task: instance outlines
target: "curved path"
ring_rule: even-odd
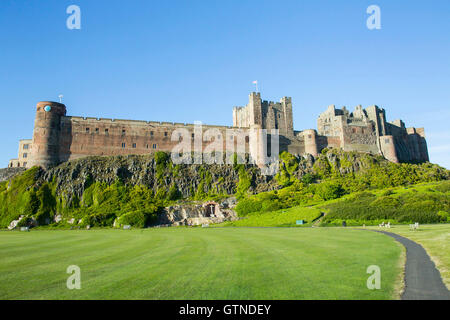
[[[422,246],[411,240],[393,233],[382,231],[376,231],[392,237],[405,246],[406,250],[405,281],[405,288],[402,296],[402,300],[450,300],[450,291],[448,290],[443,282],[439,272]]]

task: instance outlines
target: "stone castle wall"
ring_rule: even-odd
[[[60,162],[66,161],[91,155],[101,156],[134,154],[141,155],[159,151],[171,152],[183,139],[187,138],[193,151],[195,143],[194,134],[196,134],[194,125],[177,123],[103,119],[72,117],[63,117],[61,121],[60,154]],[[232,146],[236,151],[238,143],[244,143],[248,151],[248,137],[239,142],[236,136],[227,136],[227,130],[234,128],[223,126],[216,126],[202,125],[200,135],[204,137],[209,137],[208,141],[202,144],[202,151],[213,141],[221,145],[223,150],[232,150]],[[180,131],[187,130],[187,134]]]
[[[316,156],[325,148],[341,148],[346,151],[356,151],[382,155],[393,162],[423,162],[429,160],[427,147],[423,128],[406,128],[401,120],[386,122],[385,110],[373,105],[365,109],[358,105],[352,113],[345,108],[337,109],[332,105],[319,116],[317,124],[318,130],[311,129],[300,131],[293,131],[292,100],[288,97],[284,97],[278,102],[266,101],[261,99],[260,93],[253,92],[249,96],[249,101],[246,106],[233,108],[233,127],[224,126],[204,125],[200,128],[194,124],[78,117],[66,116],[66,106],[57,102],[44,101],[37,104],[33,140],[21,140],[19,158],[11,160],[10,166],[19,167],[30,167],[36,165],[47,167],[63,162],[88,156],[143,155],[160,151],[172,152],[182,142],[188,144],[191,151],[203,140],[200,147],[203,152],[210,152],[212,144],[227,152],[235,152],[244,148],[245,152],[256,158],[265,157],[270,149],[270,135],[273,129],[279,133],[279,152],[286,151],[298,155],[310,154]],[[261,135],[256,133],[258,129],[266,129],[269,136],[265,144]],[[26,144],[29,148],[28,161],[23,160],[23,149]]]
[[[351,114],[345,107],[337,110],[333,104],[323,113],[318,117],[318,131],[320,138],[319,148],[338,146],[346,151],[352,151],[365,152],[382,155],[391,161],[396,162],[424,162],[429,161],[428,152],[423,128],[418,129],[414,128],[405,128],[404,122],[400,120],[390,122],[386,122],[386,117],[385,110],[375,106],[371,106],[365,109],[358,105]],[[327,139],[333,137],[333,139]]]

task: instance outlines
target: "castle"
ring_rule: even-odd
[[[340,148],[346,151],[356,151],[381,155],[393,162],[424,162],[429,161],[427,146],[423,128],[406,128],[404,122],[400,120],[387,123],[385,110],[373,105],[365,109],[358,105],[352,113],[344,107],[338,110],[333,104],[318,117],[318,130],[310,129],[296,132],[293,128],[292,99],[284,96],[279,102],[263,101],[259,93],[254,92],[249,95],[248,105],[233,108],[233,126],[222,126],[202,125],[200,135],[206,131],[214,132],[226,151],[240,145],[251,154],[253,149],[267,153],[267,142],[262,147],[263,140],[248,135],[243,142],[229,135],[230,130],[255,129],[279,130],[279,151],[287,151],[296,155],[310,154],[315,157],[325,148]],[[195,134],[195,124],[111,119],[67,116],[66,105],[56,102],[44,101],[37,104],[33,136],[32,140],[19,140],[19,158],[10,160],[9,167],[25,167],[40,166],[47,168],[69,160],[90,156],[106,156],[135,154],[141,155],[159,151],[170,152],[182,139],[173,139],[172,134],[177,129],[184,129],[190,131],[193,142]]]

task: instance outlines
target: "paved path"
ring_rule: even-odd
[[[439,272],[422,246],[406,238],[393,233],[382,231],[378,231],[394,238],[405,246],[406,250],[405,283],[405,289],[401,300],[450,300],[450,291],[448,290],[443,282]]]

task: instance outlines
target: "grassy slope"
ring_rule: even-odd
[[[251,213],[241,220],[222,223],[215,226],[236,226],[271,227],[292,226],[296,226],[296,220],[304,220],[305,224],[300,226],[310,226],[314,220],[320,217],[321,211],[315,208],[301,207],[294,207],[292,208],[279,210],[271,212],[261,213]]]
[[[384,221],[385,222],[408,224],[417,221],[414,217],[425,217],[426,215],[437,216],[437,212],[447,207],[450,199],[450,194],[447,192],[436,191],[436,189],[443,188],[448,188],[448,181],[440,181],[442,182],[424,183],[403,187],[399,187],[387,189],[375,190],[367,190],[377,197],[368,200],[357,205],[352,203],[355,200],[361,200],[356,193],[351,194],[335,200],[329,201],[317,205],[314,207],[320,209],[328,213],[333,213],[332,218],[329,214],[324,220],[329,220],[321,226],[341,226],[344,219],[348,226],[377,225]],[[381,200],[382,198],[403,199],[404,204],[402,206],[386,207],[389,211],[388,217],[372,218],[385,212],[382,206],[376,208],[369,204],[376,199]],[[358,215],[358,212],[362,213],[367,212],[373,212],[371,219],[353,218]],[[409,221],[397,221],[397,213],[410,215]],[[385,193],[388,189],[392,194],[385,198]],[[334,213],[333,207],[338,209],[339,213]],[[420,202],[422,197],[429,201]],[[346,206],[348,202],[351,206]],[[418,203],[421,206],[417,207]],[[435,199],[442,199],[440,201]]]
[[[450,289],[450,224],[440,224],[438,225],[421,225],[417,231],[410,231],[409,226],[401,225],[397,225],[393,226],[385,231],[393,232],[417,242],[423,246],[434,262],[448,288]]]
[[[310,202],[306,205],[297,206],[290,208],[267,212],[256,212],[250,213],[237,221],[227,222],[215,225],[220,227],[225,226],[254,227],[292,227],[296,226],[296,220],[304,220],[308,223],[302,226],[311,226],[312,222],[320,216],[321,212],[328,212],[327,205],[342,203],[358,195],[350,194],[336,200]],[[429,190],[434,188],[432,187],[440,186],[448,182],[436,182],[434,183],[428,183],[418,184],[406,187],[391,188],[392,193],[391,197],[398,198],[405,194],[436,194]],[[348,226],[353,225],[377,225],[384,221],[390,221],[394,223],[395,219],[363,220],[341,219],[346,221]],[[380,190],[372,190],[368,191],[380,198],[386,192],[385,188]],[[336,219],[334,225],[341,226],[343,221]]]
[[[398,261],[402,250],[393,239],[377,233],[339,228],[224,228],[218,229],[178,228],[173,229],[64,231],[0,232],[0,299],[389,299],[395,296],[396,279],[401,271]],[[73,263],[81,268],[82,290],[67,290],[66,285],[66,268]],[[368,265],[380,265],[382,272],[382,290],[368,290],[366,286]]]

